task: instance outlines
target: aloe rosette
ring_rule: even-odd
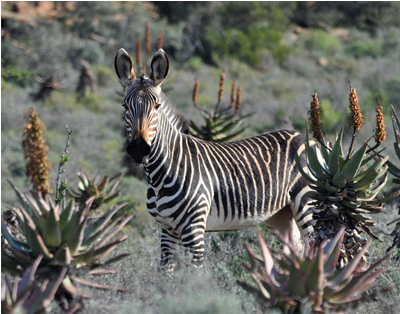
[[[2,235],[5,240],[2,244],[2,271],[6,271],[13,275],[22,275],[26,269],[30,267],[38,256],[44,256],[37,269],[36,274],[45,278],[59,274],[64,267],[68,267],[68,271],[61,284],[62,290],[72,295],[78,290],[70,283],[73,278],[76,269],[84,270],[88,274],[101,274],[113,272],[102,268],[129,255],[127,254],[120,254],[106,261],[102,260],[121,243],[126,240],[127,234],[117,238],[115,237],[133,216],[118,212],[128,203],[121,204],[112,208],[99,218],[94,219],[90,217],[89,213],[94,197],[89,198],[84,204],[75,205],[74,199],[63,209],[49,198],[46,200],[37,192],[21,193],[12,183],[21,205],[13,209],[17,216],[23,240],[17,240],[9,231],[6,225],[2,220],[1,227]]]
[[[361,237],[361,233],[365,232],[374,238],[379,239],[370,229],[375,223],[370,216],[384,211],[384,203],[398,196],[400,191],[383,198],[376,197],[386,183],[388,166],[386,164],[388,157],[379,159],[379,153],[367,154],[368,142],[354,152],[350,151],[346,157],[343,153],[342,142],[343,128],[339,133],[333,147],[328,147],[323,141],[321,146],[310,146],[307,133],[306,147],[307,165],[304,170],[300,164],[298,156],[295,157],[297,165],[302,175],[308,182],[313,192],[310,197],[315,200],[311,204],[315,206],[314,217],[316,221],[315,230],[318,243],[325,239],[332,237],[342,225],[346,226],[346,236],[343,247],[341,265],[346,264],[361,248],[368,239]]]
[[[318,250],[314,250],[314,244],[306,245],[300,253],[288,235],[284,236],[278,235],[283,245],[282,252],[271,254],[262,236],[258,234],[262,255],[261,257],[253,251],[248,244],[244,244],[249,255],[250,265],[244,262],[245,270],[250,273],[257,286],[252,285],[240,280],[236,282],[248,292],[256,296],[257,300],[267,309],[272,307],[280,309],[284,313],[298,313],[309,305],[315,312],[323,312],[329,309],[343,310],[351,306],[355,307],[360,303],[372,298],[377,292],[360,295],[375,284],[375,280],[385,269],[374,271],[389,255],[381,259],[371,266],[368,270],[362,271],[358,264],[371,242],[371,239],[344,268],[338,270],[336,266],[340,255],[340,249],[344,236],[344,228],[341,228],[330,242],[325,241],[320,244]]]
[[[91,207],[91,209],[97,209],[102,205],[108,203],[113,200],[120,196],[121,191],[115,191],[118,185],[123,178],[124,174],[118,174],[111,178],[109,178],[106,176],[99,182],[100,176],[95,176],[92,180],[83,172],[79,172],[78,176],[80,180],[78,184],[78,190],[70,190],[69,194],[74,197],[76,202],[83,203],[91,197],[94,197]],[[114,181],[114,185],[110,187],[110,184]]]

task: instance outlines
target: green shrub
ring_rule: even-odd
[[[104,98],[94,93],[88,93],[80,99],[79,104],[79,106],[96,113],[102,113],[104,110],[105,102]]]
[[[316,51],[320,51],[322,53],[326,56],[334,56],[338,54],[343,50],[343,46],[341,41],[338,37],[327,32],[322,30],[316,29],[318,30],[312,30],[308,35],[307,33],[307,38],[305,42],[306,47],[313,47]]]
[[[95,68],[94,66],[95,77],[96,75],[97,84],[100,86],[108,86],[115,85],[115,74],[113,70],[109,67],[103,66],[96,66]]]

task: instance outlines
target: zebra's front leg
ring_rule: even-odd
[[[205,217],[199,217],[199,218],[184,229],[183,229],[181,237],[183,246],[189,249],[190,252],[193,253],[192,263],[197,267],[201,267],[204,261],[204,255],[205,243],[204,239],[205,227]]]
[[[160,264],[161,268],[168,272],[172,272],[177,264],[178,258],[182,250],[182,242],[180,238],[176,233],[171,230],[167,230],[166,228],[162,227],[161,242],[161,259]]]

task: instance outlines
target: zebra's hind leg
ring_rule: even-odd
[[[168,272],[172,272],[177,264],[178,258],[182,250],[182,242],[180,237],[175,233],[171,230],[167,230],[166,228],[162,227],[161,242],[161,259],[160,264],[161,268]]]
[[[302,241],[300,232],[295,219],[294,218],[291,206],[287,205],[281,209],[265,222],[268,228],[270,228],[272,231],[277,230],[283,235],[287,232],[291,233],[293,241],[299,250],[302,248]]]

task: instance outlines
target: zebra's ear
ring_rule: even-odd
[[[135,75],[132,64],[132,61],[128,53],[122,48],[117,52],[114,62],[115,69],[118,76],[124,85],[127,87],[131,85],[132,81],[135,77]]]
[[[159,49],[153,57],[151,64],[151,71],[150,78],[155,86],[160,86],[162,82],[163,82],[167,75],[169,70],[169,60],[167,55],[163,49]]]

